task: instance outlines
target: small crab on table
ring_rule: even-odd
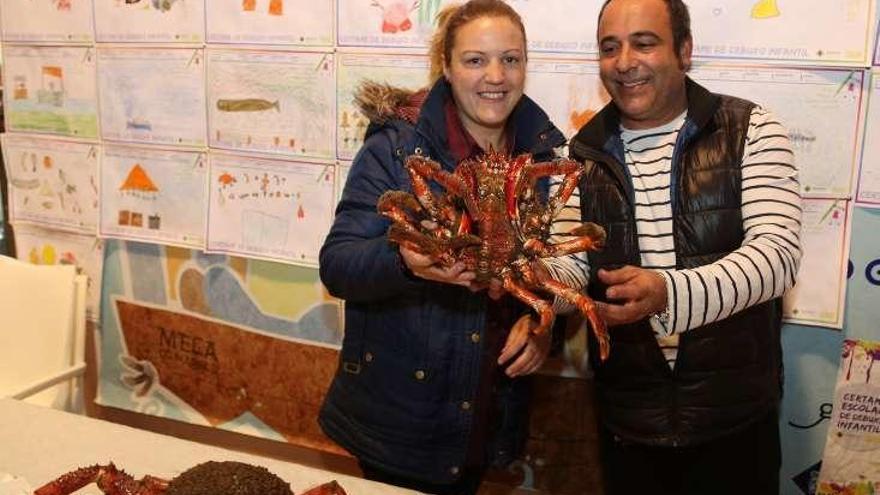
[[[491,150],[478,158],[461,162],[453,172],[444,171],[439,163],[418,154],[410,156],[405,161],[413,192],[387,191],[379,199],[376,210],[393,221],[388,231],[389,240],[411,250],[430,256],[443,266],[450,266],[459,261],[476,274],[476,283],[486,284],[493,279],[500,280],[505,290],[535,310],[540,318],[532,333],[541,334],[549,330],[555,317],[551,303],[537,295],[534,291],[546,293],[570,302],[586,317],[599,344],[600,359],[604,361],[609,356],[610,346],[606,325],[597,312],[594,302],[583,293],[533,269],[533,262],[540,259],[557,257],[603,248],[606,235],[602,227],[592,223],[583,223],[569,232],[570,239],[556,243],[550,241],[552,221],[557,217],[577,186],[584,167],[572,160],[562,159],[546,162],[534,162],[528,153],[513,157]],[[564,176],[556,193],[549,197],[540,193],[539,181],[550,176]],[[442,187],[438,190],[431,189],[432,182]]]
[[[94,482],[105,495],[294,495],[289,484],[265,468],[235,461],[209,461],[190,468],[171,480],[167,480],[149,475],[138,480],[118,468],[113,464],[87,466],[67,473],[37,489],[33,495],[68,495]],[[334,480],[304,492],[300,495],[347,495],[341,486]]]

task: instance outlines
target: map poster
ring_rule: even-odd
[[[332,222],[334,201],[334,164],[326,164],[272,160],[228,154],[211,154],[210,194],[207,251],[235,254],[317,268],[319,250]]]
[[[369,122],[355,102],[355,96],[360,85],[365,81],[383,83],[415,91],[428,85],[429,62],[426,56],[394,54],[365,54],[343,53],[338,56],[336,143],[337,158],[351,160],[362,145],[365,132]]]
[[[810,69],[706,64],[694,67],[690,76],[712,91],[739,97],[755,102],[773,113],[787,129],[798,167],[802,193],[805,197],[828,198],[850,198],[858,156],[859,117],[863,100],[864,72],[860,70],[838,69]]]
[[[872,0],[799,0],[795,1],[779,0],[701,0],[688,2],[694,34],[694,55],[708,58],[743,59],[806,64],[865,66],[870,62],[871,12]]]
[[[211,147],[305,157],[330,159],[334,157],[335,73],[334,57],[332,53],[208,49],[208,98],[209,140]]]
[[[88,47],[63,47],[7,45],[3,47],[4,105],[7,131],[46,133],[83,139],[96,139],[98,135],[97,98],[94,48]]]
[[[816,495],[828,495],[872,494],[880,492],[880,341],[845,339],[843,344],[834,396],[833,412],[828,430]]]
[[[100,234],[104,236],[200,248],[204,247],[207,200],[207,161],[204,153],[109,145],[104,145],[101,171]]]
[[[783,302],[783,316],[787,322],[841,329],[843,324],[847,269],[852,212],[850,201],[833,199],[804,199],[803,204],[801,240],[803,255],[795,286],[786,295]]]
[[[598,66],[595,62],[572,60],[558,60],[534,58],[529,60],[526,82],[526,94],[537,102],[548,114],[551,119],[569,139],[600,110],[607,104],[610,99],[599,78]]]
[[[10,216],[12,221],[34,223],[57,229],[80,232],[86,234],[96,234],[98,219],[98,184],[99,146],[92,143],[54,140],[17,134],[6,133],[0,136],[8,183]]]
[[[871,74],[870,93],[864,133],[862,156],[857,188],[856,199],[858,205],[867,207],[880,208],[880,139],[876,139],[880,134],[880,68],[875,67]]]
[[[75,43],[92,43],[94,39],[94,26],[92,12],[92,1],[46,0],[42,1],[24,0],[2,0],[2,40],[8,42],[52,42]]]
[[[107,140],[181,146],[205,146],[207,137],[207,121],[205,111],[205,83],[204,52],[200,49],[118,48],[98,48],[101,128],[102,137]]]
[[[212,43],[245,43],[308,46],[333,46],[333,0],[211,0],[206,3],[207,31],[207,42]]]

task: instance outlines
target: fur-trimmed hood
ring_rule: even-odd
[[[414,125],[418,121],[419,113],[429,90],[423,88],[417,91],[392,86],[388,84],[367,80],[362,82],[356,91],[354,98],[354,103],[371,122],[380,125],[394,119],[402,119]]]

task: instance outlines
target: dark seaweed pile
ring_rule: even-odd
[[[228,461],[220,462],[210,461],[198,465],[191,468],[172,480],[169,484],[166,495],[294,495],[289,484],[263,467],[238,462]]]

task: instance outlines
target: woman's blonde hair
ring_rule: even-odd
[[[463,4],[453,4],[445,6],[437,15],[437,28],[433,35],[429,51],[430,59],[430,80],[432,84],[442,77],[445,64],[450,60],[455,40],[455,36],[459,28],[473,20],[485,17],[503,17],[509,19],[521,32],[525,48],[527,48],[527,43],[524,25],[520,16],[514,9],[502,0],[471,0]]]

